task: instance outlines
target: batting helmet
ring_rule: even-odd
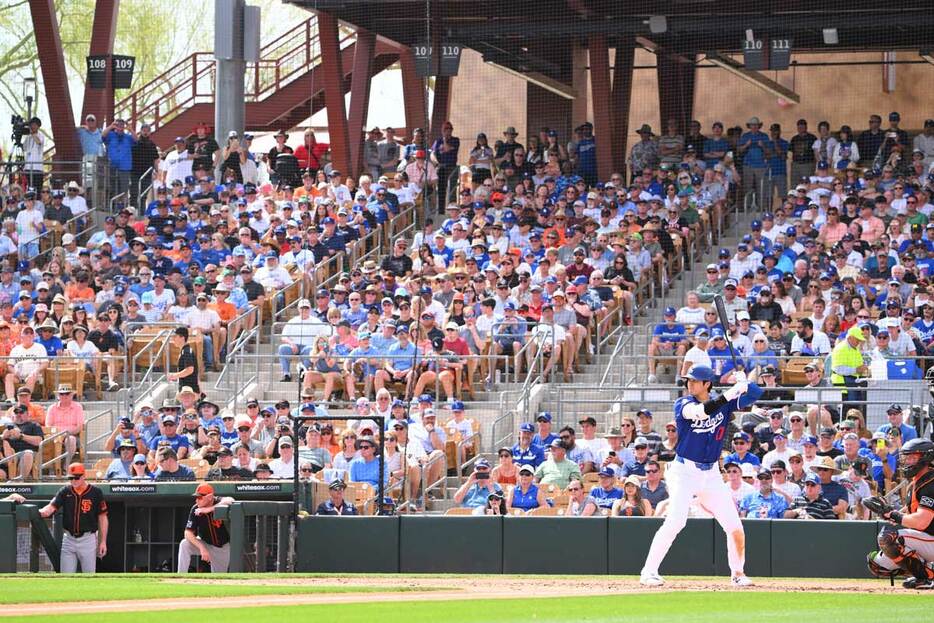
[[[934,463],[934,442],[928,439],[920,438],[915,438],[905,443],[900,450],[900,455],[902,466],[902,471],[907,478],[912,478],[924,468]],[[912,465],[907,465],[904,459],[909,455],[915,454],[919,455],[918,460]]]
[[[701,365],[695,365],[686,373],[686,378],[691,380],[711,382],[715,380],[716,376],[715,372],[710,367]]]

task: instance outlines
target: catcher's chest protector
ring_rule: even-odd
[[[909,485],[907,490],[908,496],[908,512],[913,513],[917,511],[919,504],[917,494],[923,489],[934,482],[934,471],[930,467]]]

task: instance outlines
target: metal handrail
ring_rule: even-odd
[[[151,166],[141,175],[137,182],[137,212],[139,216],[143,215],[145,211],[146,199],[153,186],[152,175],[155,167]],[[144,193],[142,185],[145,179],[149,179],[149,184],[146,188]]]
[[[616,358],[623,349],[625,345],[633,340],[635,334],[633,331],[619,332],[619,337],[613,351],[610,356],[601,378],[599,385],[602,388],[606,386],[606,383],[612,371],[622,369],[622,367],[617,365]]]
[[[68,431],[62,430],[49,437],[42,440],[36,453],[41,460],[47,442],[53,442],[57,439],[70,434]],[[38,463],[40,481],[43,477],[43,470],[53,465],[66,456],[65,451],[54,456],[47,461]],[[96,414],[85,420],[83,427],[85,431],[88,430],[88,425],[97,420],[107,415],[111,416],[111,429],[113,424],[113,417],[114,413],[113,409],[107,409]],[[110,436],[110,429],[107,432],[90,439],[85,438],[86,450],[102,439]]]
[[[115,106],[116,114],[129,118],[134,123],[145,118],[156,129],[198,103],[211,103],[215,101],[214,84],[215,60],[211,52],[197,52],[190,55],[121,100]],[[271,96],[320,63],[321,55],[316,17],[312,16],[261,47],[259,63],[249,63],[246,72],[245,94],[247,102],[256,102]],[[356,41],[356,32],[342,29],[339,44],[341,51]],[[283,51],[283,44],[292,46]]]
[[[132,402],[137,389],[142,395],[144,386],[153,374],[157,364],[162,363],[164,372],[168,370],[168,357],[169,336],[173,333],[169,328],[160,331],[146,343],[142,349],[133,356],[130,362],[130,387],[128,387],[128,401]],[[136,380],[137,364],[140,357],[145,353],[158,346],[158,351],[155,355],[150,357],[150,364],[137,384]],[[150,389],[158,381],[151,381],[148,385]]]
[[[15,453],[9,456],[4,458],[0,458],[0,466],[10,463],[21,458],[27,452],[32,452],[28,450],[24,450]],[[19,480],[23,480],[23,474],[18,474],[17,476],[9,479],[9,480],[14,481]]]

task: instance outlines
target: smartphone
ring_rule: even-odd
[[[876,447],[880,450],[886,447],[886,443],[884,439],[878,439],[876,443]]]
[[[607,456],[614,457],[616,456],[616,452],[614,451],[610,451]]]

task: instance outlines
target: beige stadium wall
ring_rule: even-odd
[[[462,55],[458,75],[453,80],[450,119],[454,127],[454,134],[461,139],[461,148],[458,162],[467,163],[469,151],[475,143],[476,135],[480,132],[486,132],[490,145],[502,138],[505,127],[514,126],[519,134],[517,140],[524,143],[526,135],[527,105],[527,87],[525,81],[484,62],[480,53],[465,49]]]
[[[780,123],[786,136],[794,133],[796,119],[807,118],[813,132],[818,121],[827,120],[834,131],[844,124],[849,124],[857,133],[868,126],[868,116],[873,113],[882,115],[885,126],[888,112],[897,110],[902,116],[901,127],[910,130],[920,130],[925,119],[934,117],[934,100],[931,96],[931,85],[934,81],[934,64],[895,65],[895,90],[891,93],[883,92],[883,70],[881,65],[822,67],[803,67],[780,72],[761,72],[767,77],[798,93],[801,103],[780,105],[777,97],[724,70],[716,69],[698,69],[694,105],[694,117],[701,122],[705,134],[716,119],[728,126],[743,125],[750,116],[758,116],[767,126],[774,122]],[[634,130],[644,123],[649,123],[657,133],[662,125],[658,113],[657,77],[654,68],[634,71],[633,95],[630,113],[630,131]],[[848,54],[800,54],[792,57],[800,62],[880,61],[881,53]],[[639,49],[634,57],[636,66],[655,65],[655,55]],[[903,52],[897,54],[897,60],[920,60],[917,53]],[[629,137],[630,145],[639,138],[633,131]]]
[[[834,130],[847,123],[857,132],[866,128],[869,115],[875,113],[886,118],[890,111],[898,110],[902,117],[901,126],[909,130],[920,130],[925,119],[934,117],[934,103],[930,85],[934,83],[934,64],[895,65],[895,91],[883,93],[882,65],[823,67],[802,67],[781,72],[762,72],[768,77],[797,92],[802,100],[799,104],[780,104],[777,97],[724,70],[716,69],[697,69],[694,115],[706,134],[714,120],[743,127],[750,116],[758,116],[767,125],[776,122],[782,124],[784,136],[791,137],[797,118],[807,118],[814,131],[819,120],[827,120]],[[520,79],[482,61],[481,54],[465,49],[458,76],[454,80],[450,118],[462,143],[459,161],[464,162],[478,132],[486,132],[491,144],[500,139],[506,126],[515,125],[522,143],[527,136],[527,127],[538,125],[527,118],[528,104],[526,83]],[[629,146],[639,139],[633,130],[648,122],[657,134],[661,129],[654,55],[640,48],[636,50],[634,65],[648,69],[635,69],[629,123]],[[792,59],[804,62],[880,61],[881,53],[847,54],[797,54]],[[899,52],[897,60],[919,60],[917,53]],[[592,102],[586,97],[586,119],[593,120]],[[589,94],[589,71],[581,84]],[[574,124],[583,121],[575,117]]]

